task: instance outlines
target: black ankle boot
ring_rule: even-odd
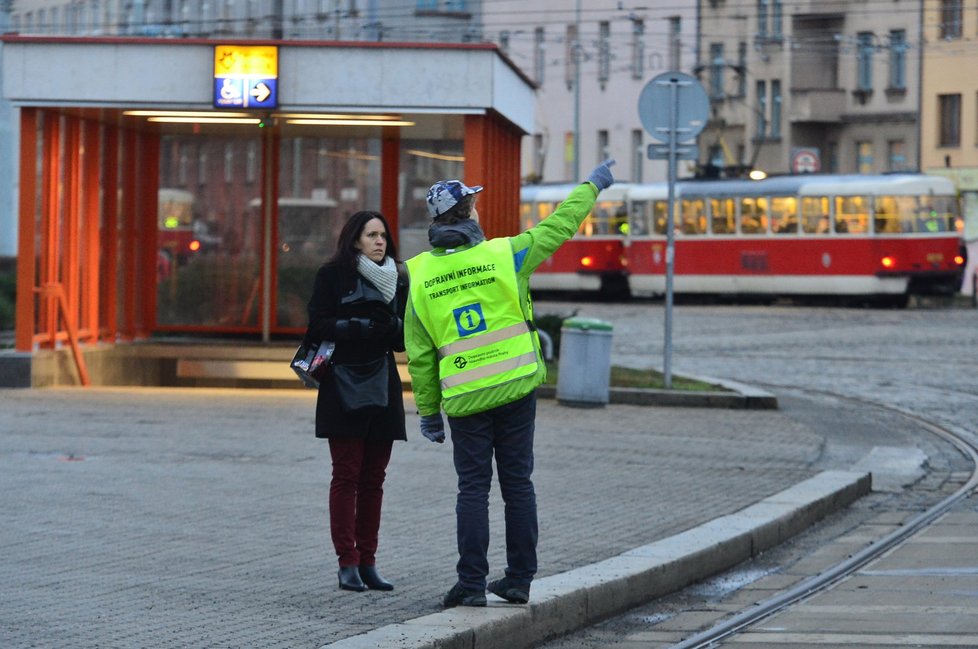
[[[375,566],[367,566],[361,565],[359,568],[359,575],[363,583],[369,588],[374,590],[389,591],[394,589],[393,585],[382,578],[378,573]]]
[[[339,588],[345,590],[359,592],[365,591],[367,587],[361,579],[357,566],[348,566],[344,567],[340,567],[338,572]]]

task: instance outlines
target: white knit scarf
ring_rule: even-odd
[[[390,302],[395,296],[398,273],[393,257],[386,256],[382,264],[378,264],[363,254],[359,254],[357,260],[357,269],[360,275],[371,283],[380,291],[386,302]]]

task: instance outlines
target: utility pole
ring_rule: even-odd
[[[571,181],[576,183],[580,178],[580,112],[581,90],[581,65],[583,54],[581,43],[581,0],[576,0],[575,31],[575,41],[573,49],[575,72],[574,120],[573,129],[573,172]]]

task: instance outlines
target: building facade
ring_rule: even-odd
[[[893,0],[884,6],[873,0],[827,3],[810,0],[758,0],[746,3],[729,0],[700,0],[700,56],[696,69],[711,100],[712,119],[700,139],[701,157],[712,173],[737,175],[755,167],[768,173],[814,172],[867,173],[912,170],[919,168],[919,92],[921,17],[919,0]]]
[[[522,163],[524,179],[529,182],[575,181],[604,159],[615,158],[618,163],[614,170],[618,179],[636,182],[665,180],[665,162],[647,160],[646,148],[653,141],[643,128],[638,115],[638,99],[644,87],[656,75],[669,71],[690,71],[696,59],[696,8],[694,2],[646,3],[639,7],[627,6],[615,0],[592,0],[586,3],[563,0],[498,0],[484,5],[485,38],[495,42],[538,86],[535,131],[524,140]]]
[[[978,52],[975,43],[978,32],[978,6],[958,0],[925,0],[923,12],[923,40],[924,44],[921,101],[921,167],[924,172],[948,177],[954,181],[959,192],[964,220],[963,232],[969,252],[963,292],[975,294],[978,268],[978,80],[973,71]]]

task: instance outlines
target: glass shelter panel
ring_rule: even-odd
[[[288,130],[279,145],[279,172],[275,258],[276,280],[276,325],[280,327],[305,327],[307,323],[307,305],[318,268],[333,255],[339,234],[348,217],[359,210],[380,210],[380,141],[378,137],[330,137],[325,131],[329,127],[319,127],[316,131]],[[261,210],[260,201],[254,208]]]
[[[184,133],[176,129],[161,136],[158,212],[158,242],[157,323],[159,327],[192,328],[254,329],[259,325],[261,249],[262,235],[259,224],[249,219],[249,204],[259,197],[259,184],[247,180],[246,167],[248,145],[257,146],[257,136],[251,129],[229,134],[226,130],[209,132],[205,124],[199,133]],[[225,153],[231,150],[229,175],[225,172]],[[198,168],[185,169],[188,164]]]

